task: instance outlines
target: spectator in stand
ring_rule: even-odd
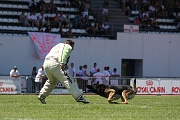
[[[28,20],[26,16],[24,10],[19,17],[19,22],[20,22],[25,26],[30,26],[30,23],[29,25]]]
[[[150,4],[148,14],[150,15],[148,16],[154,17],[158,16],[157,15],[156,11],[157,12],[156,6],[155,8],[154,4]]]
[[[37,5],[37,10],[38,12],[42,11],[47,12],[48,11],[47,7],[48,7],[46,3],[46,2],[43,1],[45,0],[40,0]]]
[[[104,31],[102,27],[102,23],[100,21],[98,24],[99,34],[104,34]]]
[[[54,2],[54,0],[49,0],[51,1],[47,4],[48,8],[48,13],[54,13],[58,12],[57,7]]]
[[[66,25],[65,16],[63,12],[60,12],[59,21],[60,19],[60,27],[64,28]]]
[[[138,17],[135,17],[134,22],[135,25],[139,25],[140,23],[140,21]]]
[[[58,29],[60,26],[60,19],[57,11],[55,15],[53,18],[52,22],[53,26],[57,27]]]
[[[98,68],[96,73],[93,74],[93,76],[95,80],[93,83],[93,84],[100,83],[98,84],[103,84],[102,79],[104,76],[104,74],[100,72],[100,69]]]
[[[44,13],[42,10],[39,16],[38,15],[39,25],[43,27],[44,25],[49,23],[49,17],[45,14]]]
[[[29,9],[32,11],[37,10],[37,5],[35,0],[31,0],[29,3]]]
[[[63,6],[67,7],[71,7],[71,3],[70,0],[61,0],[61,1],[63,5]]]
[[[125,15],[128,16],[129,16],[130,11],[132,10],[132,6],[130,0],[126,0],[125,3]]]
[[[156,20],[156,17],[155,17],[151,20],[151,24],[150,24],[153,29],[160,29],[160,28]]]
[[[83,3],[85,2],[81,1],[83,2],[79,1],[79,3],[78,7],[79,13],[82,13],[83,10],[84,12],[84,4]],[[82,15],[83,14],[81,14],[81,15]]]
[[[109,11],[110,5],[108,1],[106,0],[104,0],[102,13],[103,17],[103,21],[108,22]]]
[[[144,9],[141,16],[142,20],[146,15],[149,19],[149,13],[145,10]]]
[[[34,26],[35,24],[38,28],[39,24],[39,23],[37,19],[36,12],[34,11],[32,12],[30,12],[30,13],[27,17],[29,23],[33,28]]]
[[[103,29],[101,23],[97,23],[99,22],[95,23],[94,28],[95,34],[103,34]]]
[[[69,28],[69,30],[65,33],[65,37],[68,38],[73,38],[72,29],[73,28]]]
[[[69,0],[71,4],[71,7],[75,8],[79,6],[79,0]]]
[[[86,0],[87,1],[82,2],[82,5],[83,9],[81,11],[82,17],[85,17],[87,15],[88,16],[89,15],[89,11],[91,6],[89,5],[91,5],[90,1]]]
[[[134,3],[133,8],[134,6],[134,10],[139,11],[141,6],[140,1],[139,0],[135,0]]]
[[[10,77],[15,77],[16,78],[20,77],[20,75],[19,71],[18,71],[16,66],[14,66],[12,70],[10,72]]]
[[[47,25],[45,31],[46,32],[51,33],[51,26],[49,25]]]
[[[69,74],[73,77],[76,77],[76,70],[74,66],[74,63],[71,63],[69,68],[68,69]]]
[[[95,32],[93,24],[91,20],[90,19],[86,27],[86,32],[89,34],[95,34]]]
[[[175,4],[174,2],[174,12],[176,13],[176,17],[178,17],[178,15],[180,12],[180,4],[178,0],[174,0]]]
[[[140,27],[143,29],[148,29],[150,24],[149,25],[149,20],[148,16],[145,15],[143,19],[141,20]]]
[[[102,27],[104,34],[109,35],[110,33],[110,27],[109,26],[105,21],[102,25]]]
[[[65,37],[66,33],[62,30],[62,27],[60,27],[58,32],[61,36],[62,38]]]
[[[82,25],[81,16],[81,14],[79,14],[75,16],[73,20],[73,25],[75,29],[80,29]]]
[[[67,34],[63,32],[62,27],[60,27],[58,33],[60,34],[62,38],[66,36],[64,35]]]
[[[72,24],[70,19],[68,14],[67,16],[66,14],[66,17],[64,21],[65,21],[65,26],[63,27],[68,28],[72,28]]]
[[[46,79],[46,74],[43,66],[40,68],[39,68],[38,72],[35,78],[35,85],[36,93],[40,93],[39,92],[43,85],[42,84],[43,79]]]
[[[85,29],[89,21],[89,19],[88,15],[84,15],[86,16],[81,19],[82,23],[82,28]]]

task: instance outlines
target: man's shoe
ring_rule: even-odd
[[[42,104],[46,104],[45,97],[43,96],[38,96],[38,98]]]
[[[89,102],[85,100],[81,95],[77,100],[77,102],[81,102],[86,104],[90,103]]]

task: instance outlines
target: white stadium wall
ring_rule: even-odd
[[[121,33],[117,33],[117,40],[97,40],[77,39],[73,39],[75,42],[75,49],[72,53],[69,63],[73,62],[77,71],[79,66],[80,65],[88,64],[89,70],[92,66],[95,61],[102,72],[104,66],[110,66],[111,70],[115,67],[117,68],[119,73],[121,73],[121,59],[143,59],[143,68],[142,76],[171,77],[180,77],[180,35],[166,34],[137,34]],[[31,75],[32,68],[35,66],[39,69],[44,61],[39,59],[33,42],[29,37],[7,36],[0,36],[0,75],[8,75],[13,66],[16,65],[21,75]],[[68,39],[61,39],[62,43]]]

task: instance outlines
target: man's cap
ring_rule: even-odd
[[[12,67],[15,68],[17,68],[17,66]]]

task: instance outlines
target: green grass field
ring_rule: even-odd
[[[106,99],[96,95],[85,95],[87,100],[91,102],[88,104],[78,103],[69,95],[51,95],[46,99],[47,103],[46,105],[41,104],[37,98],[37,95],[0,95],[0,120],[180,120],[180,96],[136,96],[133,100],[129,100],[129,104],[123,105],[125,104],[109,104]]]

